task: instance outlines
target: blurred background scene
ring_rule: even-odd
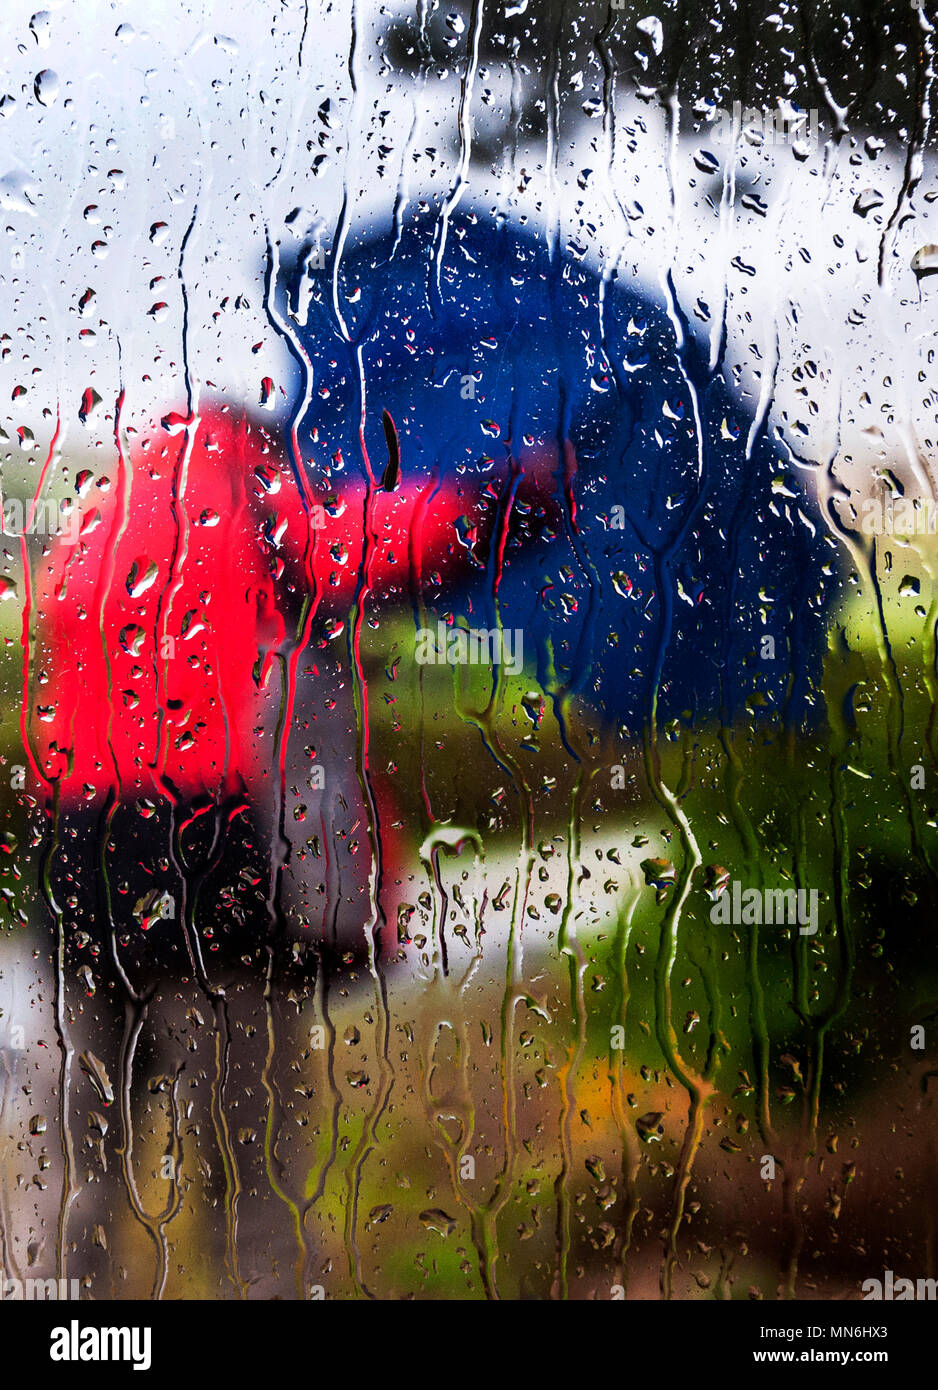
[[[242,0],[13,3],[1,19],[0,141],[0,1272],[8,1298],[29,1280],[70,1279],[81,1299],[859,1300],[867,1280],[938,1278],[935,1095],[938,1088],[938,493],[935,15],[928,3],[641,5],[629,0]]]

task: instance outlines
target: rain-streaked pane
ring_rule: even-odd
[[[55,1278],[80,1299],[862,1299],[892,1279],[935,1280],[934,1139],[938,781],[934,24],[922,5],[639,5],[630,0],[322,0],[11,4],[3,15],[0,170],[0,637],[0,1272],[7,1290]]]

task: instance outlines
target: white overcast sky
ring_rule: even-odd
[[[462,35],[449,79],[426,84],[383,73],[378,42],[390,7],[348,0],[231,0],[190,6],[158,0],[73,0],[36,11],[35,0],[8,0],[0,25],[4,63],[0,85],[0,315],[10,351],[0,368],[0,422],[12,440],[1,455],[12,470],[43,453],[57,408],[63,412],[63,448],[69,455],[109,446],[110,413],[120,381],[127,389],[126,419],[142,424],[182,398],[184,336],[197,398],[223,391],[252,403],[265,375],[274,378],[286,414],[297,387],[293,371],[264,314],[262,279],[266,238],[291,240],[285,216],[299,206],[294,232],[319,224],[328,244],[346,189],[353,215],[350,239],[390,216],[404,170],[407,196],[440,206],[455,185],[459,80],[468,35]],[[919,378],[935,345],[935,292],[910,269],[914,253],[937,239],[932,162],[889,243],[887,284],[877,283],[878,240],[897,199],[904,153],[887,148],[871,160],[861,131],[798,162],[789,149],[741,149],[729,167],[727,148],[710,144],[724,171],[762,201],[719,214],[703,195],[712,184],[693,161],[706,141],[685,129],[668,157],[663,112],[624,91],[617,106],[618,158],[609,170],[602,121],[582,113],[598,73],[560,70],[566,124],[553,169],[544,146],[521,147],[512,166],[505,141],[493,167],[472,167],[461,204],[502,211],[542,228],[558,217],[565,236],[577,236],[594,268],[610,258],[658,298],[671,269],[682,307],[704,342],[711,329],[693,312],[698,299],[714,308],[729,294],[727,367],[738,366],[753,409],[772,372],[771,421],[785,431],[796,421],[798,451],[825,464],[838,445],[866,469],[897,452],[915,474],[924,441],[935,441],[935,405]],[[507,75],[491,71],[476,86],[470,122],[504,121]],[[792,380],[792,369],[809,358],[818,365],[810,414]],[[89,430],[77,420],[81,394],[91,386],[104,401]],[[358,18],[355,100],[347,68],[354,13]],[[180,257],[189,224],[182,269],[188,295],[189,331],[184,335]],[[854,207],[873,190],[883,203],[862,217]],[[24,425],[34,433],[35,450],[19,449],[15,431]],[[383,180],[376,173],[378,143],[389,147]],[[325,149],[319,106],[331,101]],[[440,155],[413,161],[411,151],[435,147]],[[576,175],[593,170],[584,192]]]

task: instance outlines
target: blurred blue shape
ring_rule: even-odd
[[[473,626],[524,628],[526,665],[556,701],[569,694],[634,735],[650,716],[687,721],[781,718],[789,730],[816,724],[823,714],[818,689],[827,596],[835,591],[837,556],[813,500],[777,445],[753,425],[752,402],[732,394],[719,371],[712,374],[687,325],[636,284],[611,275],[605,286],[573,245],[551,253],[544,240],[506,222],[465,212],[452,220],[437,287],[438,223],[418,216],[398,230],[344,249],[337,270],[331,253],[318,257],[312,244],[282,266],[277,291],[298,360],[307,354],[313,369],[312,404],[301,423],[303,455],[326,462],[340,451],[344,470],[362,468],[359,423],[378,479],[388,452],[381,417],[387,410],[399,434],[403,478],[459,477],[466,488],[468,514],[482,486],[491,485],[491,520],[479,538],[453,536],[471,552],[470,577],[457,592],[437,590],[438,611],[470,612]],[[509,515],[501,575],[495,539],[507,508]]]

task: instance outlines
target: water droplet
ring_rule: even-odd
[[[924,278],[938,272],[938,246],[931,244],[926,244],[919,248],[914,254],[911,260],[911,268],[918,278]]]
[[[81,1053],[79,1063],[82,1070],[88,1078],[100,1101],[106,1106],[113,1103],[114,1095],[110,1079],[103,1063],[91,1050]]]
[[[154,584],[158,574],[158,568],[155,562],[142,555],[134,560],[126,579],[126,588],[132,598],[137,598]]]
[[[37,74],[34,80],[34,93],[37,100],[40,104],[46,107],[52,106],[59,96],[60,86],[58,75],[51,69],[44,69]]]
[[[451,1235],[456,1229],[456,1220],[440,1208],[432,1208],[421,1212],[418,1219],[425,1228],[438,1233],[445,1238]]]

